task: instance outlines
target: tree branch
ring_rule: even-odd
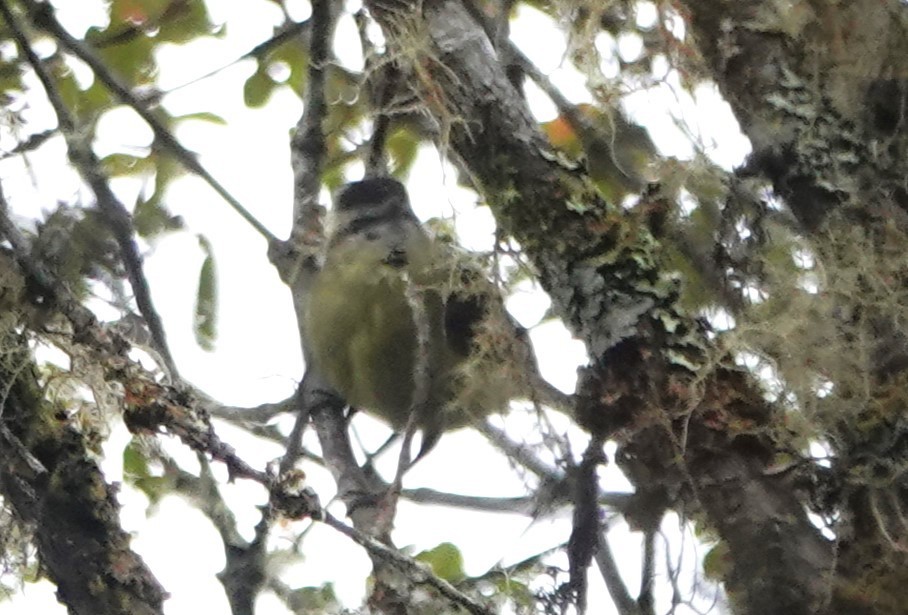
[[[421,43],[418,63],[405,61],[415,54],[400,51],[402,69],[423,98],[427,111],[449,130],[451,148],[489,203],[503,232],[514,235],[534,265],[556,311],[576,336],[585,342],[593,365],[582,373],[577,420],[596,434],[621,434],[622,465],[635,485],[660,493],[667,503],[702,508],[733,551],[735,560],[761,566],[736,578],[752,583],[752,612],[806,613],[824,604],[832,549],[809,520],[790,485],[762,474],[766,459],[772,457],[776,444],[768,437],[745,436],[707,419],[717,413],[731,421],[746,421],[771,433],[776,414],[766,403],[759,388],[739,370],[714,359],[720,352],[713,344],[703,323],[687,316],[678,306],[678,288],[660,271],[661,250],[646,213],[603,202],[584,175],[559,164],[524,102],[494,58],[494,50],[483,30],[455,0],[426,3],[372,0],[366,4],[379,22],[392,50],[408,50]]]
[[[214,189],[217,194],[253,228],[270,243],[277,240],[272,233],[217,181],[198,160],[195,155],[184,147],[158,118],[149,111],[144,103],[116,78],[86,44],[69,34],[57,20],[52,5],[48,2],[39,2],[35,0],[28,0],[27,3],[33,23],[39,28],[46,30],[68,51],[87,64],[98,78],[116,97],[119,101],[133,109],[149,126],[153,132],[156,143],[174,156],[185,168],[199,176]]]
[[[154,348],[164,361],[164,365],[174,379],[178,379],[178,373],[167,343],[162,321],[154,306],[148,282],[144,274],[141,255],[135,241],[131,215],[111,190],[108,179],[101,170],[101,164],[87,139],[81,136],[82,132],[64,103],[52,78],[28,41],[21,23],[5,2],[0,2],[0,11],[12,31],[20,50],[37,75],[54,110],[67,145],[70,160],[94,193],[98,207],[103,212],[105,222],[110,228],[117,242],[138,307],[147,323],[154,342]]]
[[[687,24],[709,71],[755,149],[744,170],[751,175],[768,178],[807,235],[823,274],[818,295],[825,299],[808,305],[820,315],[804,321],[806,331],[818,329],[813,320],[830,323],[838,344],[828,353],[828,337],[795,336],[780,351],[796,348],[811,364],[807,369],[802,358],[781,374],[803,380],[805,371],[814,371],[832,384],[833,393],[818,401],[822,409],[804,412],[835,453],[834,480],[849,485],[828,501],[823,514],[838,520],[832,530],[838,535],[834,576],[818,589],[828,594],[830,612],[898,613],[908,594],[905,555],[896,553],[886,539],[885,522],[873,522],[874,493],[879,487],[897,496],[904,507],[906,482],[900,469],[908,437],[901,421],[880,410],[895,391],[903,391],[908,365],[908,338],[904,330],[904,276],[901,258],[908,235],[908,198],[904,179],[908,173],[908,134],[905,123],[908,24],[902,3],[860,0],[830,7],[809,1],[794,28],[790,13],[768,0],[743,4],[727,0],[685,1],[681,2]],[[853,589],[873,586],[878,596],[870,607]],[[784,297],[788,289],[769,287],[769,292]],[[853,361],[842,361],[841,356],[858,355]],[[855,476],[874,476],[866,481],[854,480]]]
[[[70,419],[66,409],[56,408],[44,398],[35,363],[24,337],[6,328],[12,323],[6,322],[0,336],[3,357],[0,361],[0,387],[5,393],[0,402],[5,443],[0,454],[0,493],[19,519],[32,528],[42,567],[57,586],[57,596],[72,613],[108,613],[112,615],[160,615],[167,595],[140,557],[129,548],[130,536],[120,528],[120,511],[114,488],[108,485],[74,418]],[[10,449],[11,438],[19,454]]]
[[[607,536],[603,528],[600,538],[600,545],[594,556],[595,561],[605,582],[610,595],[620,615],[643,615],[635,600],[631,596],[621,576],[620,570],[609,545]]]
[[[655,528],[648,528],[644,530],[643,560],[641,570],[641,583],[639,592],[637,602],[641,615],[655,615],[654,587],[655,581],[655,539],[657,532]]]
[[[266,57],[269,52],[298,37],[304,42],[309,38],[310,23],[308,19],[301,22],[293,22],[279,29],[274,36],[256,45],[251,49],[224,65],[211,70],[199,76],[189,80],[160,93],[158,97],[163,97],[176,91],[212,77],[244,60],[253,58],[260,59]]]
[[[334,27],[340,4],[329,0],[315,0],[312,5],[310,45],[310,57],[304,110],[291,139],[291,164],[294,174],[294,208],[291,241],[301,242],[314,231],[320,231],[321,209],[318,202],[325,156],[325,137],[323,124],[328,108],[326,101],[325,83],[327,69],[330,59],[330,45],[334,35]]]
[[[300,330],[304,321],[309,286],[312,282],[315,266],[311,253],[306,254],[306,248],[318,245],[321,239],[321,210],[319,197],[326,150],[323,124],[327,110],[325,86],[326,71],[330,58],[330,48],[340,3],[323,0],[313,1],[309,43],[309,70],[304,110],[291,140],[291,163],[294,175],[293,197],[294,201],[292,229],[289,241],[282,244],[274,243],[270,251],[270,255],[282,278],[290,286]],[[289,440],[288,448],[281,462],[281,468],[285,471],[294,465],[301,449],[303,432],[311,417],[311,410],[317,398],[315,387],[319,384],[318,377],[311,372],[307,345],[301,335],[300,341],[307,370],[300,385],[298,413]]]
[[[407,581],[407,587],[395,589],[403,590],[410,594],[418,587],[422,585],[427,585],[436,591],[448,601],[474,615],[492,615],[493,611],[488,609],[478,602],[459,591],[448,582],[435,576],[426,565],[417,562],[411,558],[367,535],[360,532],[354,528],[346,525],[329,514],[326,514],[323,522],[351,539],[358,544],[366,549],[374,561],[380,561],[401,571]],[[407,610],[398,612],[411,612]]]

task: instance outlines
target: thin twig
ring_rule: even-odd
[[[227,63],[160,93],[159,98],[210,78],[244,60],[253,58],[261,59],[269,52],[297,36],[308,38],[310,23],[308,19],[301,22],[291,22],[287,27],[283,28],[270,38],[258,44],[251,49]]]
[[[599,540],[599,547],[595,555],[595,561],[605,582],[610,595],[620,615],[641,615],[637,604],[628,591],[612,552],[604,529]]]
[[[68,51],[87,64],[98,78],[116,97],[119,101],[133,109],[152,129],[156,143],[172,154],[184,167],[199,176],[207,183],[251,226],[270,243],[275,242],[277,238],[218,182],[198,160],[195,155],[184,147],[158,118],[150,112],[145,104],[112,74],[108,68],[85,43],[75,38],[57,21],[52,5],[48,2],[37,2],[33,0],[27,0],[31,18],[36,26],[49,32]]]
[[[666,576],[672,589],[671,608],[670,613],[674,613],[677,606],[683,603],[682,594],[679,585],[679,581],[681,574],[681,564],[683,557],[683,541],[682,539],[681,551],[677,559],[677,566],[672,560],[672,556],[670,547],[671,543],[670,539],[660,530],[659,534],[664,544],[663,548],[665,561]]]
[[[395,477],[391,487],[399,492],[401,488],[403,476],[411,466],[411,443],[418,427],[423,426],[423,440],[420,451],[414,462],[423,456],[434,444],[437,439],[437,427],[429,427],[426,421],[429,412],[439,412],[441,408],[430,408],[429,404],[433,402],[430,398],[432,383],[432,350],[431,328],[425,302],[426,291],[418,287],[411,277],[404,275],[404,292],[414,325],[416,350],[414,358],[413,379],[414,385],[410,402],[409,415],[404,434]]]
[[[457,494],[439,491],[429,488],[402,489],[401,495],[404,499],[416,503],[441,505],[485,512],[518,514],[535,518],[540,518],[539,498],[534,496],[502,497],[491,497]],[[621,511],[631,499],[631,494],[612,492],[602,492],[598,499],[598,505]],[[563,494],[548,505],[567,506],[571,504],[568,490],[555,487],[552,492]]]
[[[218,532],[223,544],[226,562],[224,570],[216,576],[223,586],[234,615],[252,615],[255,599],[267,578],[265,551],[264,546],[271,523],[259,523],[255,529],[255,538],[250,542],[243,538],[239,531],[234,513],[223,499],[208,462],[203,454],[197,453],[200,469],[198,477],[183,470],[167,457],[163,459],[165,470],[174,477],[174,487],[208,518]]]
[[[277,416],[293,411],[297,406],[297,395],[295,393],[289,397],[278,402],[267,402],[254,407],[225,406],[209,399],[207,408],[214,417],[233,422],[238,422],[266,424]]]
[[[497,448],[506,454],[509,459],[513,460],[542,479],[550,479],[561,480],[565,477],[561,470],[554,468],[543,462],[524,444],[517,444],[510,440],[505,432],[487,420],[474,425],[476,429],[481,433]]]
[[[551,492],[558,493],[561,486],[566,486],[565,492],[572,495],[577,488],[571,487],[576,480],[570,472],[566,473],[559,469],[552,468],[537,458],[527,446],[512,442],[503,431],[487,421],[479,424],[475,427],[495,446],[501,450],[511,459],[540,477],[544,485],[548,485]],[[595,559],[599,569],[622,615],[639,615],[639,611],[620,575],[605,541],[606,537],[602,535],[599,539],[598,548],[595,552]],[[623,494],[609,494],[596,487],[596,500],[599,505],[611,506],[619,510],[624,510],[631,501],[631,496]],[[601,450],[600,443],[595,450]]]
[[[655,615],[654,591],[655,569],[655,539],[658,528],[647,528],[644,533],[644,538],[643,549],[644,555],[642,565],[640,590],[638,596],[637,603],[642,615]]]
[[[508,43],[507,50],[512,58],[520,67],[549,98],[554,103],[560,114],[564,116],[574,125],[577,120],[581,118],[575,107],[537,66],[513,43]]]
[[[370,76],[371,84],[369,101],[373,117],[373,125],[372,134],[367,147],[368,154],[365,160],[365,178],[386,176],[388,172],[388,164],[386,152],[386,143],[390,125],[390,115],[387,111],[396,86],[397,72],[392,64],[386,64],[383,71],[379,69],[378,53],[367,34],[368,19],[366,11],[361,9],[353,15],[357,28],[365,60],[365,74]]]
[[[12,149],[0,155],[0,160],[4,160],[15,156],[37,150],[42,145],[58,133],[56,129],[49,129],[29,135],[25,140],[20,142]]]
[[[98,205],[118,244],[123,262],[139,309],[147,323],[154,342],[154,349],[161,357],[172,378],[177,379],[178,373],[167,343],[162,322],[153,302],[148,282],[143,270],[141,254],[135,240],[131,216],[126,208],[114,194],[88,139],[83,135],[75,119],[66,106],[54,81],[33,49],[18,18],[5,2],[0,2],[0,11],[12,32],[18,46],[39,79],[54,110],[67,145],[70,160],[93,191]]]
[[[255,529],[255,537],[252,542],[245,540],[239,532],[234,514],[224,500],[213,477],[209,463],[203,454],[197,453],[200,469],[199,478],[186,472],[171,463],[171,471],[176,473],[176,489],[192,502],[213,524],[220,535],[224,548],[226,563],[223,570],[217,575],[235,615],[252,615],[255,599],[267,576],[264,546],[270,524],[260,522]]]
[[[406,500],[417,503],[441,505],[478,511],[517,514],[532,516],[536,508],[536,499],[529,496],[509,497],[495,497],[473,496],[443,492],[428,488],[402,489],[401,496]]]
[[[306,400],[313,399],[313,395],[307,390],[312,379],[304,376],[295,399],[295,405],[296,415],[293,427],[287,441],[287,447],[279,465],[281,475],[286,474],[294,467],[302,452],[302,437],[310,418],[312,404],[306,403]]]
[[[288,436],[282,433],[278,426],[268,422],[273,418],[281,414],[289,414],[300,410],[300,403],[297,392],[291,397],[279,402],[269,402],[253,407],[224,406],[208,398],[198,391],[193,390],[193,394],[201,400],[205,409],[215,418],[243,428],[254,436],[276,443],[286,450],[293,435]],[[303,458],[320,466],[325,466],[324,458],[302,447],[296,456]]]
[[[235,515],[223,498],[211,470],[211,466],[203,453],[197,453],[196,458],[200,465],[198,476],[184,470],[168,456],[161,454],[157,457],[164,467],[165,475],[173,479],[175,491],[194,504],[212,523],[225,545],[234,548],[247,548],[249,543],[239,532]]]
[[[391,565],[402,571],[408,580],[417,585],[429,585],[450,601],[475,615],[490,615],[494,613],[475,600],[458,590],[448,582],[435,576],[426,565],[416,561],[411,558],[346,524],[337,519],[330,514],[326,512],[323,522],[351,539],[358,544],[366,549],[373,558]]]
[[[333,39],[335,19],[335,11],[330,0],[313,0],[310,33],[310,59],[304,109],[291,140],[291,163],[294,174],[294,216],[291,237],[295,240],[305,237],[310,229],[317,228],[321,215],[318,201],[326,152],[325,137],[323,123],[328,111],[326,99],[326,71],[330,58],[330,43]]]
[[[586,611],[587,572],[594,554],[599,546],[600,527],[597,497],[598,487],[597,468],[605,459],[602,449],[603,443],[602,437],[594,434],[590,441],[580,464],[576,469],[572,489],[574,505],[571,534],[567,552],[570,570],[570,586],[573,591],[578,609],[582,612]]]

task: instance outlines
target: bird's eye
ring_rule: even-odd
[[[408,262],[406,251],[400,248],[394,248],[385,259],[385,262],[393,267],[398,268],[406,266]]]

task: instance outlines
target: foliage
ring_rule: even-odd
[[[93,558],[152,603],[161,595],[115,523],[114,481],[142,497],[150,513],[178,494],[208,519],[223,544],[227,562],[219,577],[234,613],[251,613],[258,596],[275,596],[290,613],[337,613],[350,603],[336,582],[316,583],[295,572],[333,554],[307,549],[309,533],[326,526],[364,549],[374,567],[365,604],[384,612],[553,612],[586,602],[591,552],[618,613],[694,612],[713,607],[713,596],[734,612],[754,613],[763,595],[798,612],[898,612],[906,597],[906,384],[905,157],[904,8],[891,3],[832,3],[823,16],[812,3],[755,2],[747,14],[717,2],[518,2],[464,1],[463,14],[476,32],[453,37],[439,16],[453,3],[428,3],[416,13],[375,0],[354,17],[338,2],[313,0],[306,19],[283,1],[260,2],[272,35],[204,76],[164,90],[168,53],[188,57],[219,46],[244,27],[200,0],[112,0],[92,26],[66,23],[64,2],[1,1],[0,185],[0,516],[0,600],[46,575],[61,588],[78,577],[61,573],[40,514],[40,488],[79,484],[77,467],[86,471],[70,518],[113,530],[117,550]],[[535,336],[556,316],[585,344],[588,359],[570,396],[533,375],[533,394],[498,423],[473,425],[514,467],[523,498],[468,498],[447,492],[442,471],[433,490],[410,490],[404,462],[391,472],[369,433],[358,443],[369,463],[357,465],[342,421],[342,447],[331,444],[329,414],[304,383],[284,401],[237,409],[202,392],[188,358],[199,348],[213,365],[244,335],[274,346],[297,331],[277,333],[254,291],[230,291],[244,274],[238,254],[279,272],[300,318],[324,237],[320,196],[367,172],[406,178],[417,191],[427,159],[442,159],[449,186],[431,188],[437,216],[456,200],[454,219],[427,224],[442,243],[473,241],[460,222],[488,205],[496,219],[495,233],[454,286],[462,291],[480,276],[515,306],[531,281],[549,292],[530,327]],[[414,557],[389,548],[398,498],[520,515],[535,523],[571,506],[573,535],[515,565],[499,563],[473,575],[469,551],[444,528]],[[265,131],[285,131],[270,118],[291,108],[300,118],[290,138],[294,202],[276,202],[255,173],[226,178],[208,170],[226,152],[233,162],[267,157],[244,143],[232,123],[251,118]],[[716,85],[754,149],[747,159],[729,160],[708,142],[718,119],[698,111],[698,127],[682,120]],[[561,67],[548,76],[527,58],[538,50],[512,45],[535,22],[564,43]],[[152,135],[142,145],[110,144],[110,121],[135,122]],[[547,115],[500,127],[501,97],[513,107],[551,108]],[[186,239],[192,246],[164,278],[149,274],[160,255]],[[476,349],[492,354],[514,322],[477,329]],[[227,501],[233,481],[263,486],[268,501]],[[627,522],[621,550],[642,536],[640,555],[612,557],[618,518]],[[487,71],[470,83],[468,43],[480,39]],[[121,460],[123,476],[97,481],[96,461]],[[693,526],[702,554],[672,560]],[[353,525],[335,520],[327,496],[336,489]],[[632,559],[643,561],[638,595],[626,587]],[[274,209],[292,226],[288,242],[272,233]],[[530,146],[533,168],[500,135]],[[265,465],[258,450],[277,444],[281,460]],[[613,485],[619,466],[634,486],[632,495]],[[804,597],[786,595],[785,578],[806,585]],[[662,522],[669,509],[682,516],[682,530]],[[567,95],[555,86],[572,80],[586,87]],[[251,534],[236,519],[260,514]],[[472,450],[446,470],[462,474]],[[747,527],[779,529],[763,541]],[[264,359],[241,352],[245,370]],[[606,473],[601,443],[615,453]],[[197,348],[174,342],[191,332]]]

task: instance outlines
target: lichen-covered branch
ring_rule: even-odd
[[[4,393],[0,401],[0,419],[3,425],[0,448],[0,493],[19,519],[32,531],[43,568],[58,588],[58,597],[72,613],[96,613],[152,615],[163,613],[162,606],[167,595],[140,557],[130,547],[130,536],[120,528],[119,509],[114,488],[106,482],[85,439],[67,410],[44,399],[36,368],[25,338],[12,332],[7,321],[0,335],[0,388]],[[9,280],[8,261],[3,259],[0,275]],[[4,284],[6,293],[13,290]]]
[[[310,492],[301,488],[292,472],[275,476],[248,466],[213,430],[203,401],[193,398],[192,393],[161,383],[127,356],[129,346],[114,329],[101,326],[90,311],[78,304],[41,264],[33,260],[7,214],[6,204],[0,197],[0,233],[13,247],[11,253],[0,251],[0,328],[3,350],[0,354],[0,391],[7,392],[0,405],[2,467],[0,471],[0,490],[21,519],[32,527],[42,563],[50,569],[61,599],[75,613],[159,613],[165,594],[134,552],[129,551],[129,537],[119,528],[118,507],[112,488],[105,483],[86,436],[76,425],[78,417],[46,400],[36,375],[37,369],[26,345],[28,333],[11,333],[24,324],[52,321],[57,310],[69,320],[53,338],[68,349],[75,364],[91,366],[105,382],[116,382],[120,388],[115,401],[122,403],[126,425],[136,432],[157,434],[163,427],[199,453],[226,464],[232,477],[252,478],[269,489],[271,500],[254,542],[240,554],[238,548],[229,559],[224,585],[245,590],[232,596],[245,603],[250,614],[257,585],[248,564],[253,557],[261,557],[269,521],[278,515],[294,518],[321,514],[318,502]]]
[[[902,2],[865,0],[845,3],[801,2],[792,12],[773,2],[710,1],[681,3],[695,41],[710,72],[755,148],[746,172],[765,176],[795,215],[822,270],[819,292],[799,300],[802,289],[771,285],[769,293],[791,303],[787,338],[767,345],[785,378],[829,382],[832,388],[807,415],[836,458],[821,506],[826,517],[836,518],[837,557],[832,611],[898,613],[908,597],[905,550],[887,539],[888,528],[898,526],[908,503],[901,469],[908,440],[903,392],[908,364],[908,339],[904,332],[906,285],[902,256],[908,239],[908,132],[904,126],[908,94],[908,17]],[[880,492],[893,506],[876,509]]]
[[[630,213],[601,200],[585,175],[560,165],[501,66],[485,33],[456,0],[418,3],[374,1],[367,3],[431,114],[442,127],[451,150],[494,211],[501,229],[517,239],[531,260],[559,315],[589,349],[592,364],[583,374],[577,420],[587,428],[622,441],[621,462],[654,514],[667,505],[702,510],[741,564],[729,576],[748,612],[810,613],[826,601],[831,548],[807,518],[791,487],[762,472],[776,445],[770,438],[741,433],[734,425],[767,426],[775,419],[760,390],[713,348],[703,325],[677,309],[677,290],[671,277],[662,270],[658,228],[648,213],[666,207],[655,199]]]

